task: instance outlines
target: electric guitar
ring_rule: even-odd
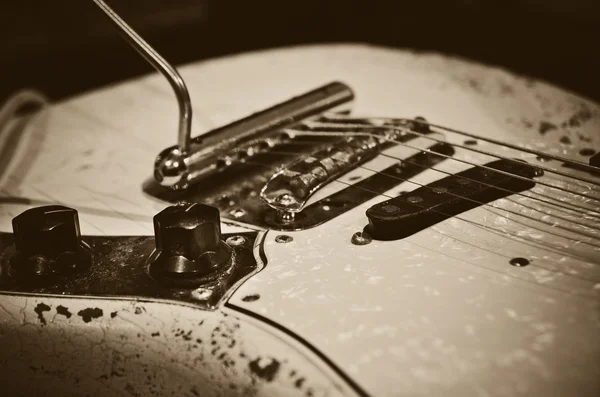
[[[37,92],[22,91],[3,107],[0,147],[0,364],[4,395],[223,396],[565,396],[597,396],[600,392],[600,182],[597,152],[600,148],[600,106],[550,85],[492,67],[431,53],[420,53],[356,44],[307,46],[255,52],[185,65],[179,69],[193,102],[192,139],[183,180],[170,172],[183,166],[174,159],[165,166],[164,148],[174,147],[178,110],[168,83],[157,74],[139,78],[48,105]],[[274,114],[282,115],[276,128],[251,130],[248,123]],[[289,115],[303,99],[315,113]],[[33,103],[42,109],[22,111]],[[253,114],[241,124],[228,124]]]

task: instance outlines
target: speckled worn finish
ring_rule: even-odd
[[[167,303],[39,297],[35,298],[9,297],[4,295],[0,297],[2,352],[0,359],[2,370],[3,395],[14,396],[36,395],[53,396],[262,396],[282,395],[299,396],[352,395],[344,384],[318,362],[312,363],[304,348],[279,333],[229,310],[203,312],[188,306],[177,306]]]
[[[206,395],[232,395],[226,385],[240,381],[239,395],[303,394],[328,395],[357,393],[375,396],[463,396],[562,395],[597,396],[600,392],[600,245],[598,201],[538,185],[532,191],[510,197],[460,215],[401,241],[351,245],[351,235],[366,225],[365,209],[388,197],[382,196],[319,227],[289,234],[294,240],[285,244],[274,242],[278,232],[268,231],[265,239],[266,268],[235,291],[226,308],[212,314],[162,303],[143,304],[145,311],[135,316],[136,302],[68,300],[1,296],[0,333],[2,366],[11,369],[0,374],[6,383],[23,369],[55,390],[72,371],[79,371],[88,391],[100,393],[104,384],[127,393],[127,383],[142,391],[146,375],[100,378],[123,351],[123,371],[133,375],[145,365],[164,378],[157,382],[165,390],[194,396],[192,389],[178,391],[177,384],[204,384]],[[293,48],[232,57],[182,67],[182,74],[189,84],[195,110],[195,135],[331,80],[343,80],[356,91],[355,114],[374,116],[426,117],[429,121],[587,162],[586,148],[600,150],[600,107],[549,85],[487,67],[431,54],[414,53],[356,45]],[[56,105],[29,125],[1,177],[0,227],[10,232],[10,219],[28,206],[56,202],[78,208],[84,234],[152,234],[152,216],[166,206],[143,195],[140,185],[150,174],[154,155],[174,142],[176,107],[166,83],[152,76],[94,92]],[[238,338],[253,349],[234,376],[206,349],[210,361],[194,362],[195,348],[181,338],[192,329],[204,341],[221,320],[233,327],[233,317],[244,331]],[[593,175],[479,141],[474,147],[589,178]],[[291,365],[277,372],[270,383],[252,373],[250,361],[265,356]],[[538,180],[600,198],[599,187],[548,173]],[[393,164],[389,158],[379,158],[341,178],[347,183]],[[494,159],[457,148],[456,158],[483,164]],[[448,160],[435,168],[452,173],[465,169],[467,165]],[[104,314],[87,322],[76,312],[97,306]],[[444,177],[444,173],[429,170],[413,180],[420,184]],[[309,373],[298,389],[287,377],[298,368]],[[315,201],[346,185],[335,182],[314,197]],[[385,195],[390,196],[419,187],[407,182]],[[523,268],[509,265],[513,258],[526,258],[530,264]],[[447,141],[462,144],[466,138],[447,132]],[[211,322],[210,330],[194,326],[199,319]],[[68,308],[71,318],[57,312],[58,305]],[[29,362],[35,354],[46,370]],[[88,377],[84,361],[95,360]],[[45,326],[35,310],[41,306]],[[224,226],[223,232],[237,230],[232,226]]]

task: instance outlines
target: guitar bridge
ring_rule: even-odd
[[[171,202],[202,203],[218,207],[223,217],[246,224],[283,230],[296,230],[316,226],[384,192],[372,190],[371,183],[392,188],[437,163],[453,153],[453,149],[438,139],[435,145],[419,136],[426,134],[436,134],[421,120],[397,120],[393,122],[380,122],[364,119],[344,119],[334,115],[348,111],[347,105],[354,99],[353,91],[342,83],[334,82],[233,123],[196,137],[191,137],[192,106],[187,86],[175,68],[157,53],[102,0],[93,0],[119,30],[127,42],[164,76],[173,89],[179,108],[177,144],[162,151],[155,160],[153,177],[144,184],[144,191],[157,198]],[[406,164],[390,166],[396,171],[393,176],[376,173],[357,184],[341,181],[342,177],[386,150],[411,140],[426,141],[402,148],[404,153],[395,160],[411,159]],[[329,189],[335,180],[347,186],[341,190]],[[351,129],[340,129],[335,125],[351,120]],[[309,201],[320,194],[324,196],[316,204]],[[335,116],[325,116],[327,111]]]
[[[454,153],[451,146],[442,142],[436,144],[422,135],[440,140],[443,136],[429,127],[421,120],[399,120],[392,124],[346,118],[339,111],[348,112],[348,105],[353,98],[352,90],[342,83],[334,82],[196,138],[190,146],[192,150],[184,159],[186,172],[181,175],[185,183],[172,185],[161,183],[160,170],[169,154],[178,151],[177,147],[168,148],[159,155],[154,178],[144,184],[145,192],[159,199],[173,203],[182,201],[204,203],[218,208],[224,218],[261,228],[284,230],[298,230],[313,227],[329,220],[377,196],[438,163]],[[368,176],[346,176],[391,148],[395,158],[404,162],[396,162]],[[352,121],[350,130],[337,127],[345,120]],[[350,181],[361,179],[357,184]]]

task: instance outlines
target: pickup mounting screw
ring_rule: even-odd
[[[372,238],[369,234],[362,232],[358,232],[354,233],[351,239],[351,243],[355,245],[360,245],[358,246],[366,245],[372,242]]]
[[[279,235],[275,237],[275,241],[278,243],[288,243],[292,241],[293,241],[293,237],[292,237],[288,235]]]
[[[238,246],[242,245],[246,241],[244,237],[237,235],[239,236],[233,236],[226,239],[226,243],[231,246]]]

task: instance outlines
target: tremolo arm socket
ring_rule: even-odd
[[[192,115],[192,105],[186,84],[174,66],[167,62],[102,0],[93,0],[109,18],[127,42],[149,63],[167,79],[175,94],[179,108],[179,122],[176,145],[163,150],[156,158],[154,166],[154,177],[161,186],[174,190],[184,190],[209,175],[221,171],[228,166],[243,159],[244,155],[250,152],[257,153],[270,147],[269,135],[278,134],[280,130],[328,111],[333,111],[341,105],[348,104],[355,96],[348,86],[338,82],[331,83],[275,106],[192,139],[191,135]]]
[[[339,82],[333,82],[232,123],[191,139],[188,152],[184,153],[179,146],[173,146],[160,153],[155,162],[155,178],[162,186],[177,190],[184,190],[211,175],[221,171],[235,163],[242,162],[248,157],[267,151],[286,138],[282,130],[321,115],[325,112],[345,110],[354,97],[352,90],[347,86]]]

